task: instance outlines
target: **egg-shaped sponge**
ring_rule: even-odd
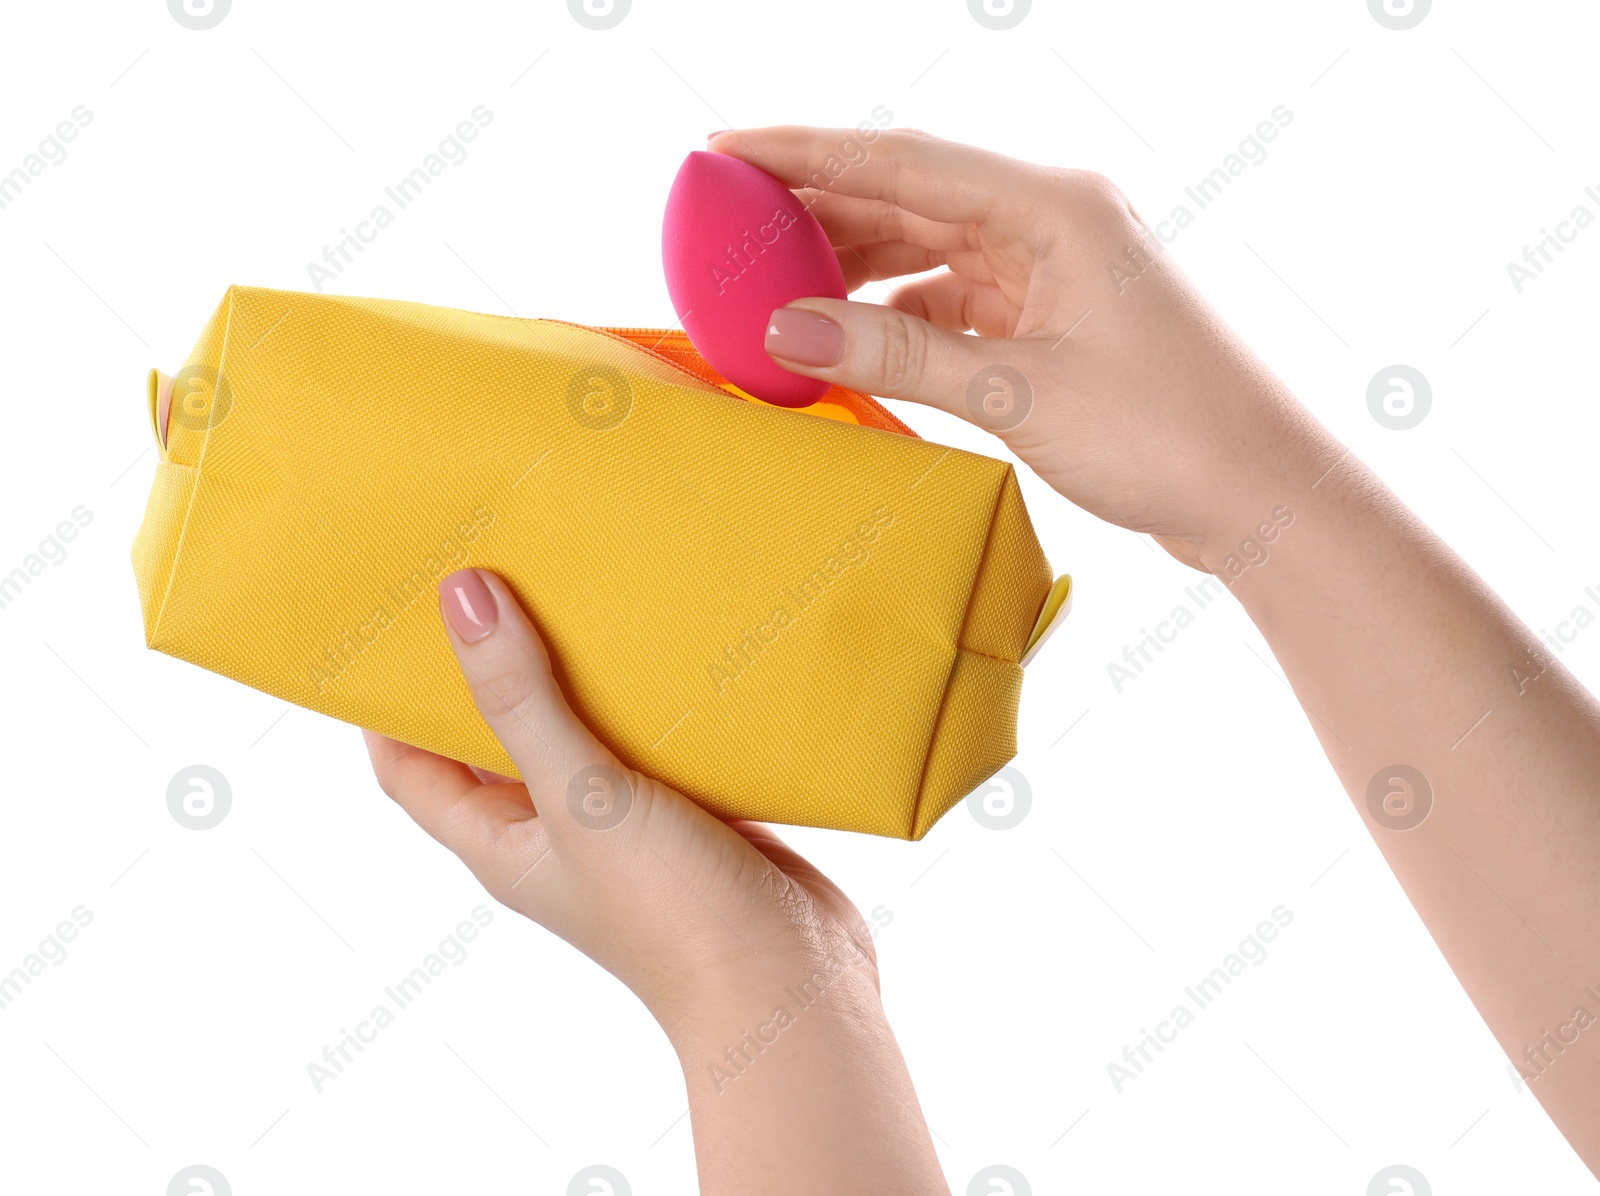
[[[768,315],[799,297],[820,296],[842,299],[847,295],[843,275],[825,231],[797,197],[779,180],[738,158],[704,151],[689,153],[674,180],[666,206],[662,237],[664,274],[675,311],[696,350],[732,384],[761,400],[788,407],[806,407],[827,393],[830,383],[785,371],[764,350]]]

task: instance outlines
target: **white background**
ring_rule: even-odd
[[[565,945],[501,907],[470,952],[319,1096],[305,1068],[485,898],[469,875],[378,793],[356,731],[144,649],[128,552],[154,468],[142,388],[148,367],[176,368],[230,282],[309,290],[307,267],[480,103],[495,115],[476,142],[329,290],[621,326],[673,323],[659,265],[659,214],[676,165],[711,129],[776,123],[855,125],[883,104],[896,122],[1039,161],[1105,171],[1156,221],[1280,104],[1294,115],[1275,143],[1170,248],[1207,294],[1308,405],[1468,559],[1536,631],[1554,627],[1600,582],[1593,535],[1597,227],[1518,294],[1505,267],[1600,184],[1592,67],[1600,17],[1589,3],[1442,2],[1413,30],[1385,29],[1361,0],[1040,4],[1012,31],[989,31],[953,0],[816,0],[790,6],[641,0],[615,29],[585,29],[561,3],[237,3],[213,30],[187,30],[157,1],[11,5],[0,42],[0,173],[18,165],[79,104],[93,120],[0,216],[7,434],[0,466],[0,572],[9,571],[80,504],[94,522],[0,617],[7,775],[0,867],[0,972],[17,965],[77,905],[94,921],[0,1018],[0,1189],[160,1194],[183,1165],[208,1163],[244,1193],[561,1192],[585,1164],[616,1166],[638,1194],[694,1190],[683,1086],[667,1043],[632,995]],[[893,912],[878,938],[886,1000],[954,1191],[991,1163],[1015,1166],[1038,1192],[1362,1193],[1388,1163],[1419,1168],[1435,1193],[1578,1193],[1595,1185],[1509,1069],[1369,840],[1260,638],[1228,598],[1204,610],[1143,676],[1116,692],[1105,668],[1199,579],[1140,539],[1072,509],[1023,469],[1026,498],[1053,565],[1078,579],[1076,609],[1028,673],[1019,760],[1034,804],[1015,830],[990,831],[959,806],[918,845],[815,830],[788,834],[859,903]],[[1255,965],[1120,1094],[1106,1067],[1280,904],[1294,920]],[[1431,414],[1409,432],[1380,427],[1365,407],[1368,380],[1394,362],[1419,368],[1434,387]],[[215,830],[185,830],[166,811],[168,780],[196,762],[225,773],[234,807]],[[925,436],[999,455],[998,443],[937,413],[896,407]],[[1592,685],[1600,678],[1600,630],[1587,630],[1561,658]]]

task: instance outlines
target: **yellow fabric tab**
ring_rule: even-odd
[[[516,769],[475,710],[439,621],[435,586],[448,571],[470,565],[498,572],[532,614],[573,708],[623,761],[676,787],[718,815],[915,837],[1014,754],[1021,658],[1051,582],[1010,465],[891,431],[745,401],[622,337],[560,322],[490,316],[412,303],[231,287],[177,377],[163,460],[133,552],[148,645],[292,702],[512,777]]]
[[[1072,577],[1066,573],[1056,578],[1042,607],[1022,654],[1021,663],[1024,667],[1035,657],[1045,642],[1070,612],[1073,590]]]
[[[160,380],[160,371],[153,368],[148,372],[147,383],[147,400],[149,420],[153,437],[160,452],[165,456],[164,436],[158,422],[157,409]]]

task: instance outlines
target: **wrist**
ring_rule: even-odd
[[[800,954],[763,957],[750,965],[705,983],[671,1016],[658,1018],[677,1053],[692,1094],[708,1085],[716,1093],[758,1061],[835,1050],[850,1052],[854,1040],[878,1032],[885,1023],[874,959],[854,946],[826,955]]]
[[[703,1193],[743,1193],[755,1190],[788,1193],[867,1191],[891,1196],[918,1196],[947,1191],[906,1065],[882,1007],[873,970],[867,963],[762,969],[760,979],[719,996],[672,1037],[683,1074]]]
[[[1232,530],[1215,536],[1197,548],[1196,557],[1199,568],[1215,576],[1231,591],[1258,572],[1278,553],[1284,550],[1304,516],[1306,504],[1300,499],[1282,495],[1275,501],[1262,496],[1256,499],[1252,514],[1238,513],[1229,520]]]
[[[1334,476],[1356,460],[1351,453],[1296,406],[1292,411],[1279,411],[1240,437],[1236,447],[1202,488],[1210,492],[1212,512],[1194,546],[1198,564],[1231,588],[1265,564],[1282,547],[1286,547],[1306,515],[1319,507]]]
[[[1252,526],[1240,519],[1235,535],[1210,542],[1200,559],[1234,595],[1270,640],[1287,611],[1329,610],[1333,591],[1348,592],[1358,581],[1357,575],[1375,556],[1403,542],[1405,553],[1427,553],[1429,540],[1385,485],[1354,453],[1328,437],[1328,445],[1300,471],[1301,477],[1278,487],[1269,510],[1264,496],[1259,506],[1267,517]]]

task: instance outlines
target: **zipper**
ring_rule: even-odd
[[[605,335],[648,353],[679,372],[749,402],[772,406],[734,386],[715,370],[696,350],[687,334],[680,329],[593,326],[560,320],[548,321]],[[793,409],[816,416],[918,438],[915,432],[870,396],[835,384],[812,407]]]

